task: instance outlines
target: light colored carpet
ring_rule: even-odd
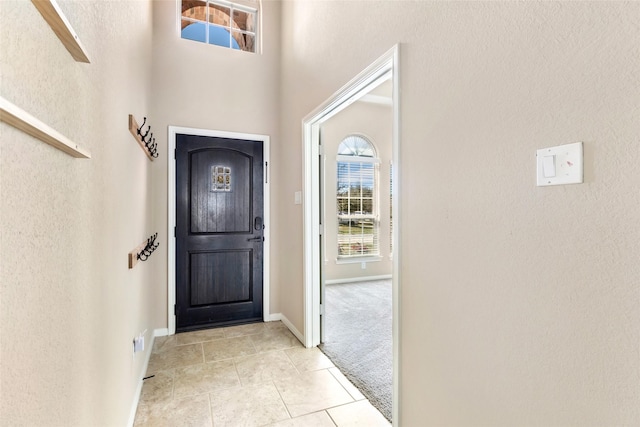
[[[325,285],[325,324],[324,343],[318,346],[345,375],[389,421],[391,421],[392,407],[392,357],[392,293],[391,280]]]

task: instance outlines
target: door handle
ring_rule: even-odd
[[[254,220],[254,229],[257,230],[261,230],[265,227],[263,227],[262,218],[260,217],[256,217]]]
[[[252,242],[250,241],[256,242],[260,241],[264,241],[264,237],[260,236],[257,237],[251,238],[246,239],[248,240],[246,241]]]

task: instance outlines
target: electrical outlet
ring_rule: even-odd
[[[133,338],[133,354],[135,357],[135,353],[142,351],[144,351],[144,341],[147,330],[146,328],[145,330],[139,333],[138,336]]]
[[[144,337],[145,336],[141,335],[137,337],[135,337],[133,342],[134,348],[134,352],[144,351]]]

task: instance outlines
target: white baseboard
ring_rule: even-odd
[[[380,276],[376,276],[358,277],[354,278],[340,279],[326,280],[324,283],[328,285],[335,284],[352,283],[361,282],[381,280],[385,280],[392,279],[392,275],[381,275]]]
[[[304,335],[300,333],[294,325],[281,313],[272,313],[269,317],[268,321],[281,321],[296,337],[300,342],[304,344]]]
[[[150,342],[147,348],[142,370],[134,396],[134,399],[130,413],[129,420],[127,424],[128,427],[133,427],[143,385],[143,379],[147,371],[148,366],[156,336],[162,336],[167,335],[168,330],[166,329],[158,329],[154,330],[151,336]],[[159,334],[158,331],[167,331],[163,334]]]
[[[169,331],[168,328],[159,328],[161,329],[156,329],[152,332],[154,332],[154,337],[168,336],[169,335]]]

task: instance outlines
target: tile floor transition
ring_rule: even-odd
[[[391,426],[388,422],[340,372],[318,348],[305,349],[282,322],[268,322],[191,332],[155,338],[146,376],[155,375],[144,382],[134,426],[198,426],[219,427],[253,426],[300,427]]]

